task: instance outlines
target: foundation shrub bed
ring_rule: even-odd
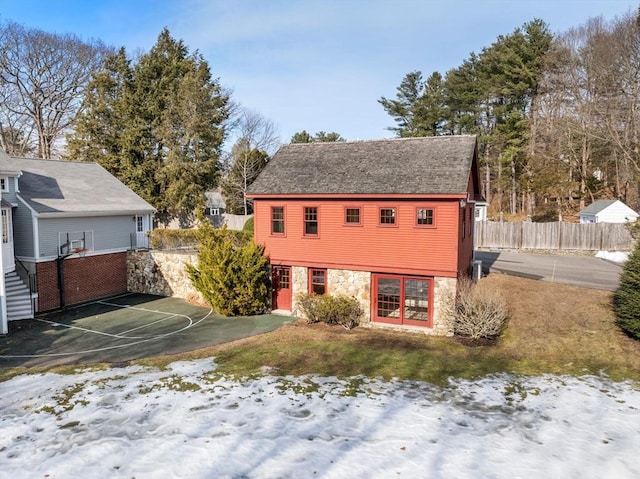
[[[308,323],[312,323],[323,322],[330,325],[338,324],[349,330],[357,326],[363,314],[362,309],[358,301],[354,298],[341,295],[332,296],[326,295],[312,295],[305,293],[301,293],[296,296],[298,313],[305,317]]]

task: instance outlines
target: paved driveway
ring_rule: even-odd
[[[476,251],[476,259],[482,260],[482,267],[485,274],[492,272],[498,272],[540,280],[609,291],[613,291],[617,288],[622,267],[616,264],[603,259],[589,256],[580,256],[558,255],[511,252]]]
[[[230,318],[213,314],[209,309],[191,305],[180,299],[136,294],[129,294],[69,308],[64,311],[41,316],[34,320],[11,321],[9,335],[0,338],[0,367],[21,366],[47,366],[67,364],[124,363],[131,360],[166,354],[174,354],[232,341],[274,330],[293,319],[285,316],[268,315]]]

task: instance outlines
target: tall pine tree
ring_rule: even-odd
[[[225,135],[225,125],[229,115],[229,96],[224,92],[217,79],[213,78],[207,63],[200,54],[190,54],[183,42],[173,39],[165,28],[160,34],[155,45],[132,66],[123,48],[114,56],[108,58],[102,71],[94,75],[85,97],[86,109],[76,122],[75,131],[68,139],[68,152],[70,159],[98,162],[150,203],[158,210],[157,219],[166,225],[172,218],[179,218],[182,224],[190,224],[195,210],[203,201],[205,191],[216,186],[219,174],[219,159]]]

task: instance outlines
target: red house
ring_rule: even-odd
[[[342,294],[357,297],[365,311],[365,321],[372,325],[391,325],[420,329],[433,334],[452,334],[449,322],[442,313],[441,302],[444,293],[455,288],[458,276],[468,273],[473,254],[474,201],[480,197],[476,138],[471,135],[327,143],[291,144],[280,148],[251,187],[249,197],[253,200],[255,241],[264,244],[273,269],[274,283],[273,309],[295,310],[295,293]]]

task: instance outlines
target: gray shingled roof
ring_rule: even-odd
[[[79,216],[88,215],[108,215],[112,214],[151,213],[155,211],[153,207],[96,163],[77,162],[9,157],[5,154],[0,156],[0,170],[21,171],[19,179],[20,196],[38,214],[54,214]]]
[[[597,200],[584,209],[579,212],[579,214],[585,214],[594,215],[599,213],[603,210],[615,203],[618,200]]]
[[[277,194],[466,194],[477,139],[473,136],[441,136],[433,137],[347,142],[292,144],[282,146],[270,161],[250,188],[248,193],[256,195]]]

